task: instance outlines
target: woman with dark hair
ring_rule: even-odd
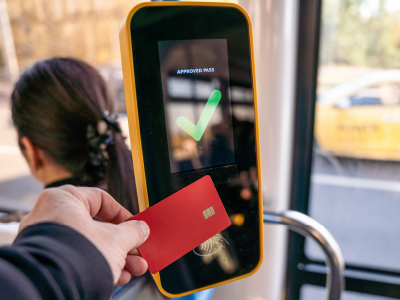
[[[18,133],[18,139],[19,145],[33,175],[48,188],[69,184],[77,186],[98,187],[106,191],[123,206],[133,214],[139,213],[131,153],[125,143],[119,126],[113,115],[114,103],[104,80],[96,70],[84,62],[69,58],[54,58],[39,62],[22,74],[15,87],[11,97],[12,103],[12,118]],[[139,296],[143,299],[165,299],[158,291],[148,271],[146,277],[148,283]]]
[[[117,201],[134,214],[138,213],[137,200],[131,154],[126,145],[118,124],[113,117],[114,103],[104,80],[94,68],[79,60],[68,58],[54,58],[37,63],[20,77],[11,96],[12,102],[12,118],[18,133],[19,144],[22,152],[34,176],[47,187],[53,187],[65,184],[99,187],[105,190],[114,197]]]

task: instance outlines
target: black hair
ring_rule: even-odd
[[[41,149],[55,161],[67,169],[83,186],[97,186],[104,181],[107,185],[107,190],[117,201],[134,214],[138,213],[138,207],[131,153],[127,147],[121,134],[118,130],[111,130],[113,141],[106,149],[107,161],[104,178],[96,177],[96,170],[89,158],[90,147],[87,136],[87,130],[90,126],[95,127],[104,116],[104,112],[114,113],[114,102],[103,78],[94,68],[83,62],[72,58],[54,58],[39,62],[23,73],[16,84],[11,97],[12,105],[12,118],[18,132],[19,139],[24,136],[30,139],[32,143]]]

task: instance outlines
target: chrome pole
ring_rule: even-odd
[[[324,252],[326,256],[326,264],[328,268],[327,281],[326,286],[328,291],[327,300],[340,300],[341,294],[345,287],[344,274],[344,270],[345,266],[343,256],[339,246],[335,239],[325,227],[305,214],[295,211],[288,210],[278,214],[272,213],[264,213],[263,217],[264,223],[287,225],[289,229],[298,233],[306,237],[310,237],[317,242]]]

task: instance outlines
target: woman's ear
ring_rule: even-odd
[[[23,135],[20,139],[21,150],[25,158],[33,176],[38,180],[46,185],[56,181],[72,177],[72,173],[62,166],[57,163],[48,155],[41,149],[34,144],[30,139]]]
[[[28,137],[23,136],[20,141],[23,147],[21,150],[31,170],[32,174],[36,177],[41,170],[44,166],[45,162],[44,152],[34,144],[32,142]]]

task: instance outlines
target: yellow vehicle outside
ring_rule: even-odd
[[[391,71],[377,72],[337,87],[326,93],[316,104],[315,129],[315,138],[320,149],[333,155],[366,159],[383,160],[400,160],[400,71]]]

